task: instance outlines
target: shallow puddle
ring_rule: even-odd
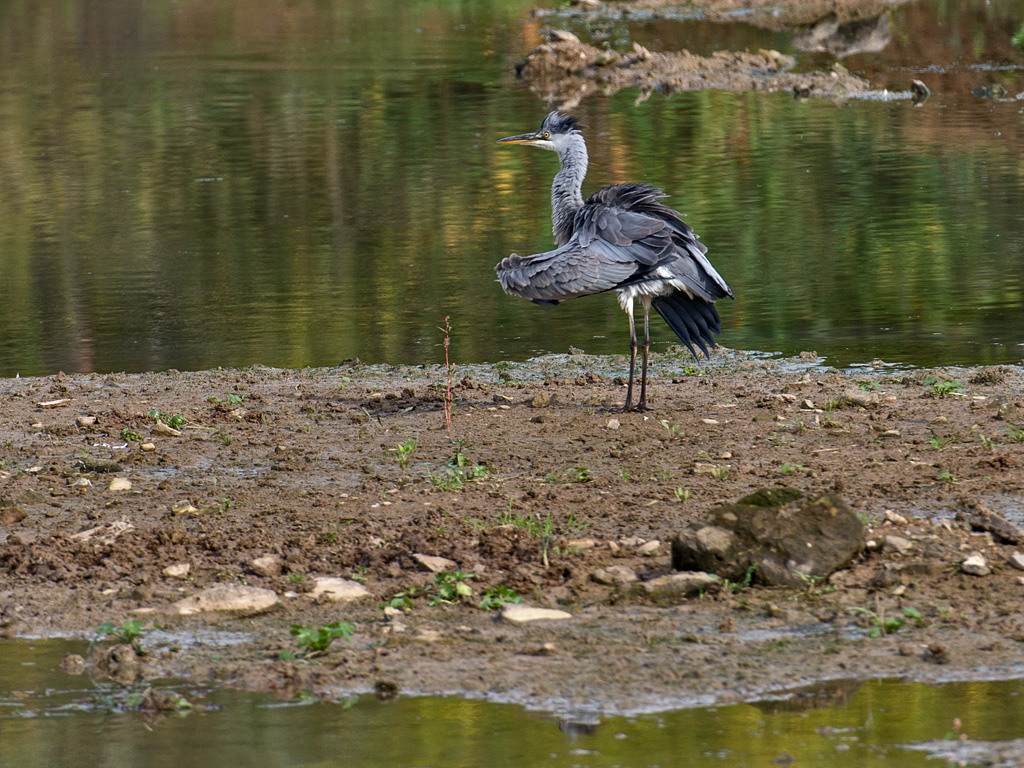
[[[888,681],[834,681],[780,700],[628,716],[605,716],[585,710],[556,714],[525,711],[518,706],[458,698],[401,698],[391,701],[341,695],[334,701],[283,702],[270,696],[163,681],[157,687],[186,697],[193,705],[177,712],[149,713],[138,710],[145,689],[64,674],[59,665],[65,653],[85,651],[83,643],[63,641],[6,641],[0,644],[0,764],[22,766],[152,766],[177,765],[310,766],[314,765],[375,766],[719,766],[807,765],[858,766],[879,760],[903,766],[936,764],[930,757],[983,760],[967,750],[979,740],[1003,742],[1024,737],[1024,681],[950,683],[936,686]],[[929,750],[914,748],[925,742],[940,742]]]

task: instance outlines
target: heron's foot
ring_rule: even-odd
[[[638,403],[635,405],[624,405],[621,407],[613,410],[614,412],[629,413],[648,412],[654,410],[654,409],[646,405],[646,403]]]

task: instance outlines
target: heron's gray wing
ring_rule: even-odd
[[[705,256],[707,249],[676,211],[658,201],[665,194],[660,190],[645,184],[623,184],[604,188],[593,194],[577,214],[575,236],[584,247],[602,241],[613,247],[622,249],[639,268],[628,284],[654,280],[676,280],[686,285],[694,295],[711,302],[733,293]]]
[[[566,244],[552,251],[526,256],[512,254],[495,267],[500,283],[506,293],[523,297],[538,303],[551,304],[564,300],[602,292],[612,289],[626,281],[636,272],[637,266],[625,251],[610,247],[602,240],[594,241],[584,248],[575,237]]]

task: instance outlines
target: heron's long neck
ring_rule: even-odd
[[[585,141],[581,135],[574,133],[569,142],[558,153],[561,166],[553,181],[551,194],[553,231],[556,244],[560,246],[568,242],[573,233],[573,221],[576,213],[584,204],[581,192],[582,184],[587,171],[588,159]]]

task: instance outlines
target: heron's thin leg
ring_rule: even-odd
[[[632,411],[632,395],[637,344],[632,299],[625,308],[628,317],[630,332],[630,359],[629,376],[626,401],[623,410],[628,411]]]
[[[640,395],[637,407],[638,410],[647,410],[646,398],[648,358],[650,344],[649,333],[649,313],[651,306],[651,299],[647,295],[640,298],[644,311],[644,332],[642,350],[643,355],[642,362],[642,373]]]

